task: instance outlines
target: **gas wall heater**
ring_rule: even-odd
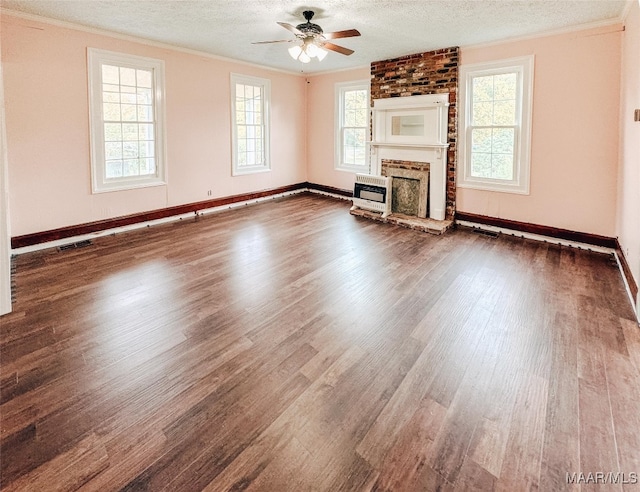
[[[382,176],[375,176],[363,174],[356,174],[355,186],[354,187],[353,208],[359,208],[382,213],[382,217],[387,217],[390,213],[390,204],[388,198],[388,191],[390,183],[390,178]]]

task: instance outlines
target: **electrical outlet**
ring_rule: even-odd
[[[212,190],[208,190],[207,193],[208,196],[212,196]]]
[[[640,109],[635,109],[634,114],[634,121],[636,122],[640,122]]]

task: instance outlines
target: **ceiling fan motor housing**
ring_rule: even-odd
[[[322,29],[319,25],[310,22],[314,15],[314,11],[304,11],[303,14],[304,18],[308,22],[297,25],[296,28],[306,36],[315,36],[324,34]]]

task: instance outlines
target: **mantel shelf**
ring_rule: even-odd
[[[420,143],[419,144],[413,143],[402,143],[380,142],[373,142],[366,142],[375,147],[382,147],[380,146],[389,147],[400,147],[423,148],[448,148],[450,144],[442,144]]]

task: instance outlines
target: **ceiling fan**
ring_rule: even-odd
[[[292,58],[308,64],[315,56],[320,62],[327,54],[327,50],[333,51],[345,55],[350,55],[355,52],[350,49],[337,45],[328,41],[334,39],[360,36],[360,32],[356,29],[352,29],[328,33],[324,33],[320,26],[311,22],[315,12],[309,10],[302,13],[307,23],[302,23],[296,26],[282,22],[276,22],[281,26],[293,33],[296,39],[255,42],[251,44],[262,44],[286,42],[296,42],[297,44],[288,50]]]

